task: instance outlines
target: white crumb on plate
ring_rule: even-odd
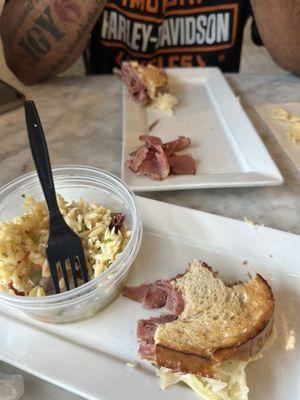
[[[243,219],[245,223],[249,224],[247,225],[255,226],[255,223],[250,219],[246,217],[243,218]]]
[[[153,99],[153,107],[165,114],[171,116],[174,114],[174,110],[178,103],[178,99],[174,96],[169,93],[164,93],[163,95],[159,95]]]
[[[297,146],[300,146],[300,116],[294,115],[289,112],[285,109],[280,107],[272,109],[272,119],[280,121],[284,123],[288,126],[288,129],[286,133],[289,142]]]
[[[264,224],[255,223],[255,222],[250,219],[246,217],[243,218],[243,219],[245,223],[255,228],[264,227]]]
[[[127,362],[126,365],[131,368],[136,368],[138,364],[139,363],[135,361],[133,362]]]

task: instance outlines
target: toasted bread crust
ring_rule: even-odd
[[[160,345],[156,345],[156,359],[155,364],[158,366],[165,367],[174,370],[210,378],[217,378],[217,372],[216,367],[222,362],[228,360],[240,360],[247,361],[252,356],[260,351],[272,332],[274,321],[273,315],[262,331],[251,339],[239,346],[233,346],[223,349],[217,350],[213,355],[213,361],[206,358],[170,349]]]
[[[148,90],[149,98],[150,103],[156,96],[166,93],[168,88],[168,77],[165,71],[150,64],[146,66],[140,65],[139,64],[138,69]]]
[[[143,77],[146,81],[150,81],[158,87],[165,87],[168,83],[168,77],[165,71],[161,68],[156,67],[150,64],[146,66],[140,65],[138,67]]]
[[[155,364],[176,371],[198,375],[205,377],[216,377],[216,369],[217,363],[211,360],[193,354],[189,354],[178,351],[172,350],[160,345],[156,345],[156,357]]]
[[[265,279],[261,275],[257,274],[257,278],[261,280],[268,289],[269,295],[268,300],[270,304],[269,308],[260,322],[247,338],[247,340],[239,341],[235,346],[231,346],[226,348],[221,348],[215,351],[213,355],[213,358],[218,361],[224,361],[228,359],[248,360],[252,356],[258,352],[259,352],[270,335],[272,331],[274,323],[274,312],[275,302],[271,287]]]
[[[235,345],[214,349],[213,353],[209,356],[197,355],[174,349],[169,348],[161,343],[156,345],[156,364],[167,368],[212,378],[216,378],[216,368],[218,364],[227,360],[247,360],[252,356],[261,350],[272,331],[274,323],[274,297],[271,288],[265,279],[259,275],[255,276],[265,287],[268,294],[266,300],[269,306],[257,325],[251,331],[244,335],[237,338]]]
[[[242,344],[238,346],[231,346],[227,348],[220,349],[214,352],[213,357],[217,362],[222,362],[228,360],[228,359],[233,360],[240,360],[247,361],[251,357],[260,351],[267,340],[271,334],[274,324],[274,316],[272,315],[271,319],[267,323],[264,328],[253,337]]]
[[[266,287],[268,291],[268,295],[265,302],[269,304],[268,308],[265,312],[258,324],[253,328],[252,332],[247,332],[247,335],[238,338],[235,346],[232,346],[215,350],[213,354],[213,358],[218,361],[223,361],[229,358],[235,358],[236,355],[238,360],[246,360],[260,350],[265,341],[269,336],[272,330],[274,322],[274,312],[275,302],[271,287],[265,279],[261,275],[257,274],[255,278],[260,281]],[[255,344],[262,340],[264,341],[255,352]],[[242,356],[244,353],[244,357]]]

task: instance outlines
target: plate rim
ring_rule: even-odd
[[[121,178],[131,189],[137,192],[148,192],[178,190],[199,189],[222,188],[255,187],[266,186],[276,186],[284,184],[284,179],[279,169],[272,156],[266,147],[261,137],[244,109],[236,98],[235,94],[230,86],[223,73],[216,67],[197,68],[165,68],[166,72],[170,74],[178,74],[190,72],[193,80],[200,70],[203,76],[198,79],[216,79],[222,84],[222,88],[231,99],[230,100],[238,112],[241,118],[245,120],[252,131],[254,135],[254,139],[260,147],[261,150],[271,169],[268,174],[262,171],[252,169],[250,172],[255,176],[250,180],[242,180],[248,173],[247,171],[233,174],[227,173],[234,178],[228,181],[222,179],[222,174],[202,174],[211,176],[215,175],[219,175],[219,179],[209,183],[201,181],[201,175],[197,175],[198,179],[191,183],[172,184],[171,182],[166,184],[166,180],[162,181],[153,181],[147,177],[136,175],[132,172],[132,178],[139,177],[145,182],[140,184],[136,183],[131,184],[130,180],[128,180],[128,174],[131,174],[131,171],[127,171],[125,164],[127,157],[125,153],[126,133],[126,122],[127,118],[126,111],[126,104],[131,101],[128,96],[126,87],[122,84],[122,146],[121,169]]]

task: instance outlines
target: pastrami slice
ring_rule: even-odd
[[[163,315],[159,317],[154,317],[147,319],[143,319],[138,321],[137,330],[137,335],[138,341],[150,340],[154,340],[154,337],[157,326],[164,323],[171,322],[177,319],[177,316],[171,315]]]
[[[147,145],[151,147],[155,147],[156,149],[156,146],[163,146],[163,143],[161,139],[155,136],[147,135],[140,135],[139,138],[139,140],[143,142]]]
[[[180,315],[184,308],[184,300],[181,291],[176,288],[172,285],[172,281],[173,281],[182,275],[178,275],[174,278],[169,280],[159,280],[155,282],[155,285],[166,292],[166,299],[165,308],[173,315]]]
[[[147,158],[141,165],[139,171],[141,174],[149,176],[152,179],[157,180],[161,180],[165,178],[169,175],[170,171],[168,160],[164,152],[162,150],[161,152],[157,152],[150,154],[154,157],[150,158]]]
[[[149,309],[156,309],[165,306],[165,305],[167,301],[167,295],[166,291],[154,285],[150,285],[147,292],[145,297],[143,303],[144,308]]]
[[[165,152],[168,157],[175,153],[175,152],[180,151],[189,147],[191,143],[191,141],[190,139],[186,137],[181,136],[177,139],[163,144],[163,148]]]
[[[145,284],[142,285],[134,287],[125,287],[122,292],[124,296],[134,301],[139,302],[143,302],[146,295],[148,291],[149,285]]]
[[[143,303],[143,307],[147,309],[153,309],[160,308],[165,306],[167,311],[176,316],[180,315],[184,308],[184,299],[182,295],[181,291],[172,285],[172,281],[176,279],[182,275],[177,275],[175,278],[167,280],[159,280],[151,284],[145,285],[145,284],[135,287],[125,287],[123,291],[123,295],[131,300]]]
[[[171,172],[171,173],[175,175],[188,175],[195,174],[196,170],[196,163],[194,159],[189,155],[186,154],[182,155],[176,155],[174,154],[169,157],[168,158],[168,162],[170,166]]]
[[[150,360],[155,361],[156,346],[155,343],[154,338],[157,327],[159,325],[171,322],[177,319],[177,316],[171,315],[162,315],[162,316],[155,318],[154,317],[147,320],[139,320],[137,328],[137,335],[139,346],[138,353],[141,358]]]
[[[150,104],[151,100],[148,91],[146,83],[141,73],[138,68],[135,68],[133,62],[123,62],[121,68],[122,69],[114,69],[115,75],[119,77],[125,84],[132,99],[137,102],[144,106]]]
[[[138,150],[131,154],[133,158],[132,158],[126,161],[126,166],[132,170],[134,172],[138,172],[139,169],[142,164],[146,159],[149,152],[148,148],[147,147],[143,145]]]

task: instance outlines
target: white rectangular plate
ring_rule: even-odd
[[[267,278],[273,289],[276,300],[276,323],[278,338],[273,348],[267,351],[262,359],[250,365],[247,370],[248,382],[250,389],[250,400],[283,400],[300,398],[300,367],[299,360],[300,320],[298,316],[300,307],[300,280],[299,259],[300,237],[295,235],[259,226],[254,226],[238,221],[143,198],[138,198],[145,231],[141,249],[128,283],[133,285],[173,276],[185,270],[186,264],[195,257],[206,261],[219,271],[222,277],[233,279],[244,278],[248,270],[258,272]],[[119,296],[110,306],[93,318],[76,323],[63,325],[50,325],[32,320],[15,310],[0,305],[0,359],[34,374],[88,399],[107,400],[159,399],[170,400],[195,400],[194,394],[186,387],[178,385],[163,392],[159,391],[159,381],[155,374],[155,368],[148,363],[140,361],[136,368],[129,368],[125,362],[137,360],[136,325],[138,318],[145,318],[158,313],[144,310],[141,305]]]
[[[278,185],[282,183],[283,179],[260,138],[220,71],[216,68],[168,69],[170,92],[179,99],[178,107],[173,116],[165,115],[150,107],[144,108],[129,99],[127,91],[123,90],[123,129],[122,178],[135,191],[177,190],[184,189],[232,187]],[[139,135],[148,134],[159,136],[164,141],[171,141],[181,135],[189,137],[192,142],[192,147],[182,152],[191,154],[195,158],[197,165],[197,171],[195,175],[176,176],[172,175],[161,181],[153,181],[148,177],[135,174],[125,166],[125,162],[128,158],[130,153],[140,145]],[[149,134],[149,126],[156,120],[160,121]]]
[[[280,145],[294,164],[298,171],[300,171],[300,146],[294,144],[289,141],[286,133],[287,133],[289,127],[287,123],[276,120],[272,117],[272,110],[279,107],[285,109],[293,115],[300,115],[300,103],[287,103],[283,104],[265,104],[254,107],[260,116],[267,125],[271,132],[273,134]]]

